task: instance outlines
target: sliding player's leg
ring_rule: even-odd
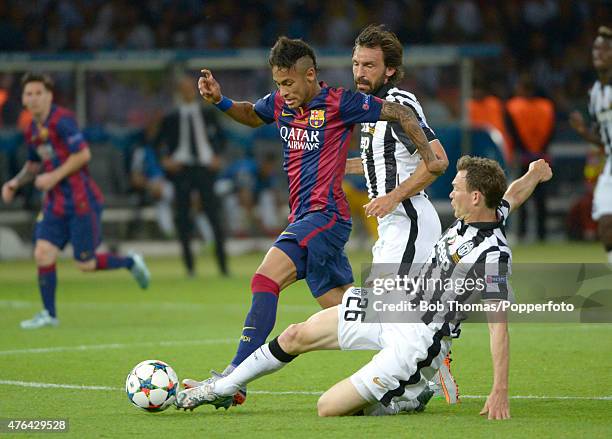
[[[187,409],[193,409],[203,404],[211,404],[217,407],[229,407],[236,393],[250,382],[268,374],[278,371],[294,359],[299,354],[316,350],[323,350],[338,349],[338,309],[334,307],[323,310],[312,316],[306,322],[290,325],[281,335],[270,342],[261,346],[247,358],[228,375],[223,377],[208,380],[203,385],[181,391],[177,397],[177,407]]]
[[[221,374],[213,372],[213,378],[217,379],[230,373],[253,352],[264,343],[274,326],[279,292],[297,280],[306,279],[313,295],[324,308],[339,304],[343,291],[352,283],[352,270],[342,249],[350,234],[351,227],[350,222],[342,220],[335,213],[314,212],[291,224],[281,233],[261,264],[252,280],[252,300],[251,309],[246,318],[237,353],[232,361]],[[200,385],[205,382],[187,379],[182,381],[186,388]],[[235,403],[240,404],[244,401],[244,394],[237,393]]]

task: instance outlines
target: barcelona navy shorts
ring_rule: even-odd
[[[62,250],[69,241],[72,245],[74,259],[83,262],[93,259],[95,256],[95,251],[101,242],[101,218],[102,208],[97,208],[86,214],[72,214],[63,216],[59,216],[49,212],[42,213],[37,222],[35,228],[35,240],[43,239],[50,242]]]
[[[274,245],[289,256],[296,266],[298,280],[305,279],[313,296],[317,298],[334,288],[353,283],[353,276],[350,264],[344,251],[344,247],[349,238],[352,227],[351,221],[342,220],[336,212],[319,212],[310,213],[289,225],[278,237]]]

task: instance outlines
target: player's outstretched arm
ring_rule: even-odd
[[[367,204],[363,206],[367,216],[376,216],[381,218],[394,211],[398,204],[422,191],[435,181],[438,175],[429,171],[422,161],[410,176],[404,180],[392,191],[384,196],[378,197],[372,200]],[[441,143],[436,139],[429,143],[436,156],[449,163],[444,149]]]
[[[443,174],[448,165],[448,160],[437,158],[430,145],[423,131],[415,114],[409,107],[396,103],[387,101],[383,101],[380,118],[380,120],[393,121],[398,121],[404,131],[416,146],[429,172],[438,175]]]
[[[523,204],[529,197],[537,185],[551,179],[553,175],[552,171],[548,163],[543,158],[530,163],[528,170],[523,176],[511,183],[503,197],[510,205],[510,212],[511,212]]]
[[[91,158],[91,153],[88,146],[77,152],[70,154],[64,163],[53,171],[38,175],[35,180],[35,186],[42,191],[48,191],[65,178],[76,172],[88,163]]]
[[[198,79],[198,88],[200,93],[204,100],[216,106],[233,119],[238,122],[251,127],[258,127],[264,124],[255,111],[251,102],[236,102],[222,95],[220,86],[213,76],[211,71],[207,69],[201,69],[202,76]]]
[[[509,338],[506,312],[499,312],[488,315],[489,323],[490,345],[493,367],[493,384],[492,389],[479,415],[487,415],[489,419],[510,419],[510,413],[508,395],[509,353]]]
[[[581,113],[577,111],[573,111],[570,115],[569,122],[572,128],[585,140],[602,148],[604,147],[604,144],[599,136],[594,129],[594,127],[588,127]]]
[[[40,169],[40,163],[28,160],[18,174],[2,186],[2,198],[5,203],[10,203],[14,198],[15,194],[20,187],[34,180]]]

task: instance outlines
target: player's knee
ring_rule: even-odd
[[[85,272],[90,272],[95,271],[96,267],[96,263],[95,259],[91,259],[93,260],[85,261],[86,262],[78,261],[76,263],[77,267],[80,271]]]
[[[304,323],[297,324],[292,324],[278,337],[278,341],[284,351],[291,355],[294,355],[302,353],[305,346]]]
[[[35,261],[38,266],[46,266],[55,263],[55,252],[50,248],[48,246],[37,244],[34,251],[34,257]]]
[[[317,408],[318,416],[321,417],[339,416],[339,414],[333,403],[330,399],[327,392],[322,395],[319,399],[317,403]]]

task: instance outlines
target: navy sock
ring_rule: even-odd
[[[266,339],[274,327],[276,317],[278,297],[280,290],[278,284],[271,279],[261,274],[255,274],[251,283],[252,297],[252,302],[251,307],[245,321],[237,352],[231,363],[235,368],[254,352],[258,348],[265,343]]]
[[[43,304],[46,309],[52,317],[56,317],[55,301],[55,297],[57,281],[56,268],[55,264],[47,266],[38,266],[38,278],[39,288]]]
[[[131,269],[134,263],[133,259],[130,257],[126,257],[115,255],[108,253],[100,253],[96,255],[96,270],[110,270],[114,269],[123,268]]]

